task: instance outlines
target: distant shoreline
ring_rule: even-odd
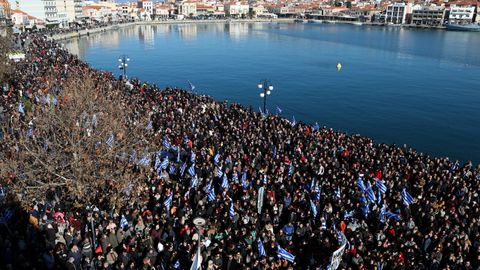
[[[231,23],[254,23],[259,22],[268,23],[272,22],[287,23],[293,23],[296,19],[284,18],[278,19],[239,19],[205,20],[177,20],[155,21],[143,21],[120,24],[97,28],[94,29],[82,30],[75,32],[65,33],[53,35],[51,39],[56,41],[65,40],[87,36],[91,34],[99,33],[126,27],[140,25],[153,25],[176,24],[192,24]]]

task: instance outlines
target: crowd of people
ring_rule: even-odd
[[[441,157],[432,157],[408,148],[376,143],[370,138],[338,132],[328,128],[292,122],[278,115],[263,115],[235,103],[219,102],[210,97],[179,89],[164,89],[133,79],[127,82],[93,69],[44,35],[30,34],[17,36],[17,42],[26,53],[26,60],[16,63],[10,80],[2,83],[0,122],[0,155],[3,160],[15,159],[15,146],[31,121],[41,116],[34,106],[42,106],[35,98],[35,91],[55,91],[65,76],[82,76],[87,73],[98,74],[98,83],[124,86],[125,108],[150,121],[146,134],[161,143],[161,155],[152,153],[147,165],[131,160],[136,181],[125,194],[125,203],[121,208],[113,209],[105,201],[111,194],[108,186],[97,191],[96,201],[80,206],[61,188],[53,188],[42,197],[27,203],[28,209],[15,208],[4,200],[1,211],[0,238],[0,269],[189,269],[196,258],[201,257],[202,269],[262,269],[325,269],[330,265],[332,252],[345,245],[339,269],[480,269],[480,167],[470,163],[460,164]],[[13,175],[1,175],[2,195],[8,192],[8,184]],[[203,217],[207,223],[200,228],[193,224],[194,217]],[[21,108],[33,113],[27,114],[19,112],[20,101],[29,105]],[[135,196],[135,203],[128,203]]]

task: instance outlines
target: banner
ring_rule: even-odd
[[[260,187],[258,191],[257,206],[258,210],[258,214],[261,214],[263,205],[264,197],[264,187]]]
[[[335,251],[332,255],[331,261],[329,265],[327,267],[328,270],[336,270],[340,264],[342,259],[342,256],[345,250],[347,242],[346,238],[344,234],[340,232],[339,234],[341,238],[339,240],[342,244],[340,248]]]

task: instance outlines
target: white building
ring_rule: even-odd
[[[13,2],[13,4],[16,8],[25,12],[32,16],[44,21],[48,24],[54,24],[67,25],[68,22],[72,22],[82,17],[82,10],[83,0],[23,0],[15,1],[11,0],[11,6]]]
[[[476,7],[474,6],[462,6],[454,4],[450,6],[449,19],[449,23],[456,23],[460,24],[469,23],[473,22],[475,13],[476,13]]]
[[[224,4],[224,7],[226,16],[237,17],[245,17],[249,15],[249,4],[245,2],[232,2]]]
[[[398,3],[393,3],[395,4],[388,5],[387,8],[382,16],[385,23],[392,24],[404,24],[406,20],[406,15],[411,13],[412,4]]]
[[[197,3],[195,2],[188,1],[181,3],[178,7],[178,14],[186,16],[186,17],[195,16],[197,15]]]

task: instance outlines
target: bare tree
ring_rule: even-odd
[[[57,94],[53,93],[38,94],[35,98],[38,104],[30,111],[26,111],[27,116],[33,116],[33,120],[25,128],[12,152],[14,157],[0,167],[0,173],[15,172],[16,178],[12,185],[14,193],[21,194],[25,199],[40,198],[51,188],[61,188],[65,193],[65,198],[80,203],[88,203],[98,195],[99,190],[108,190],[112,207],[120,202],[120,193],[133,183],[130,178],[132,166],[132,152],[139,151],[138,157],[148,159],[155,147],[150,144],[150,152],[147,148],[150,143],[145,138],[148,117],[135,112],[131,108],[127,110],[126,98],[122,93],[123,82],[105,83],[97,72],[91,71],[86,76],[69,78],[56,88]]]

